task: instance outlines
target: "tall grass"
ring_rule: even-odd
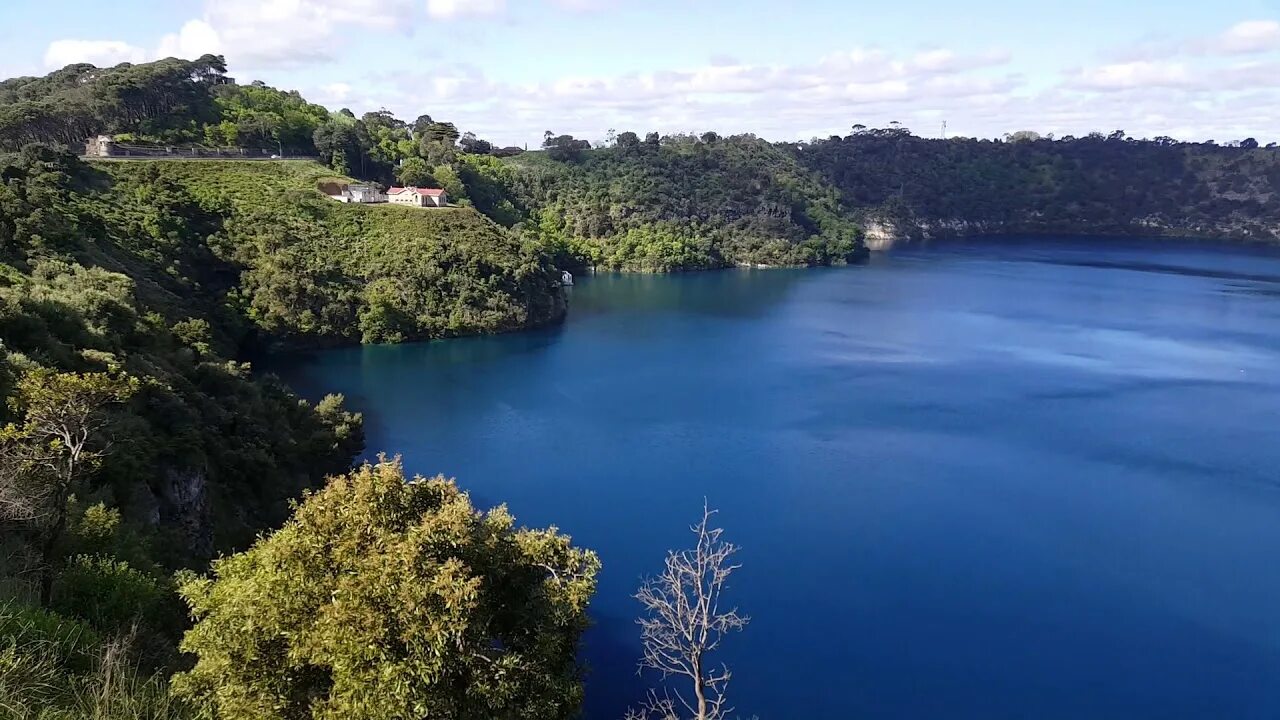
[[[129,653],[131,635],[102,642],[78,624],[46,612],[10,603],[0,609],[0,692],[0,720],[185,720],[192,716],[183,705],[170,697],[165,676],[140,674]]]

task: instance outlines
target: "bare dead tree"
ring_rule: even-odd
[[[653,718],[660,720],[678,720],[680,706],[695,720],[722,720],[734,710],[726,704],[726,692],[732,673],[723,663],[716,667],[709,659],[727,634],[741,630],[750,620],[735,609],[721,610],[722,596],[731,574],[741,566],[731,562],[739,547],[721,539],[723,529],[711,525],[715,513],[704,503],[703,517],[691,530],[698,538],[693,549],[668,552],[663,572],[645,581],[635,596],[645,608],[647,614],[638,620],[642,630],[643,654],[640,667],[659,671],[663,680],[675,677],[686,683],[692,695],[691,701],[677,689],[660,695],[652,691],[639,708],[628,712],[628,719]]]

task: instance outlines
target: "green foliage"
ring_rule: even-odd
[[[874,218],[883,218],[909,232],[944,234],[975,232],[1042,232],[1194,235],[1269,240],[1280,238],[1280,211],[1270,199],[1280,186],[1280,151],[1249,146],[1233,147],[1177,142],[1169,138],[1134,140],[1120,132],[1054,140],[1026,130],[1011,134],[1006,142],[957,138],[947,140],[919,138],[899,129],[862,129],[844,137],[834,137],[795,148],[796,156],[840,191],[843,202]]]
[[[553,153],[525,154],[508,161],[509,174],[490,174],[490,186],[501,187],[514,208],[531,208],[523,229],[548,247],[565,266],[588,262],[605,268],[653,271],[700,269],[743,264],[794,265],[844,263],[863,255],[860,231],[835,191],[799,163],[787,150],[751,136],[713,137],[709,143],[690,136],[652,137],[643,142],[633,133],[622,133],[614,147],[583,152],[573,165],[551,162]],[[569,141],[549,137],[548,142],[562,146]],[[565,248],[596,248],[586,253]]]
[[[404,161],[397,170],[397,179],[403,186],[424,187],[439,187],[436,178],[431,175],[430,169],[426,161],[418,157],[410,157]]]
[[[138,65],[124,64],[102,70],[88,64],[73,64],[41,78],[21,77],[0,82],[0,149],[15,149],[32,142],[54,142],[80,147],[88,137],[102,133],[135,132],[166,141],[192,139],[203,134],[200,128],[206,122],[217,122],[218,115],[211,89],[225,82],[226,63],[220,56],[206,55],[192,62],[171,58]]]
[[[12,601],[0,605],[0,648],[16,648],[25,653],[38,655],[49,660],[60,669],[75,672],[87,671],[103,644],[100,636],[84,623],[53,612]]]
[[[206,140],[214,140],[210,144],[254,148],[281,149],[290,154],[310,153],[313,143],[313,135],[329,118],[329,111],[321,106],[307,103],[297,91],[285,92],[256,83],[247,86],[224,84],[215,86],[212,91],[220,116],[219,124],[207,126],[203,133]]]
[[[284,519],[289,498],[327,474],[344,470],[363,444],[357,417],[327,406],[322,414],[270,379],[254,379],[246,366],[224,359],[247,339],[248,320],[227,307],[227,296],[238,280],[238,267],[213,253],[224,233],[224,214],[235,213],[235,196],[221,188],[202,197],[167,179],[156,163],[132,164],[117,177],[89,167],[64,154],[33,148],[13,156],[0,156],[0,199],[0,227],[9,233],[3,260],[14,270],[0,286],[0,335],[10,359],[0,365],[9,387],[30,370],[124,377],[136,385],[136,401],[119,409],[115,433],[129,441],[116,443],[86,486],[75,490],[122,512],[125,526],[139,527],[159,516],[158,532],[171,542],[155,543],[156,562],[182,566],[252,539],[258,529]],[[282,194],[290,188],[311,187],[327,173],[313,163],[283,163],[245,185]],[[77,541],[73,532],[66,549],[70,553],[100,552]],[[125,557],[137,568],[144,543],[137,541]],[[39,228],[27,218],[43,217]]]
[[[573,163],[581,161],[585,152],[591,148],[590,141],[576,139],[570,135],[563,135],[555,136],[548,130],[542,146],[546,152],[547,157],[558,162]]]
[[[55,592],[54,610],[66,616],[81,618],[97,631],[106,634],[126,633],[135,623],[143,620],[156,624],[157,614],[166,610],[165,603],[172,593],[162,582],[133,568],[126,562],[114,560],[108,557],[83,555],[74,558],[59,576]]]
[[[11,606],[0,608],[0,716],[13,720],[173,720],[191,717],[184,705],[171,697],[163,675],[143,676],[130,662],[128,637],[103,643],[77,623],[52,613]],[[31,629],[33,622],[55,631],[53,637]],[[28,631],[15,633],[10,630],[16,619]]]
[[[520,200],[511,189],[516,183],[516,171],[493,156],[469,154],[462,156],[457,168],[457,184],[463,190],[456,197],[469,199],[475,208],[496,222],[506,227],[511,227],[528,217],[528,210],[520,204]],[[451,197],[455,197],[453,190],[449,190]]]
[[[176,691],[224,720],[267,717],[314,718],[490,717],[544,719],[574,717],[581,700],[582,668],[575,658],[599,564],[594,554],[571,547],[569,539],[554,530],[517,529],[504,507],[479,514],[466,495],[445,478],[406,480],[399,462],[385,461],[362,467],[305,498],[288,524],[244,553],[216,561],[211,578],[190,580],[181,590],[197,620],[182,646],[198,658],[193,669],[174,678]]]
[[[522,243],[476,212],[458,209],[424,212],[412,208],[333,203],[310,189],[333,175],[315,163],[173,162],[159,163],[100,163],[121,185],[132,186],[138,173],[156,174],[146,181],[165,185],[201,204],[227,213],[210,239],[212,262],[239,269],[238,285],[226,291],[231,307],[270,337],[293,344],[318,344],[345,341],[381,342],[512,330],[555,322],[565,315],[565,299],[552,261],[540,248]],[[437,178],[462,185],[447,166]]]

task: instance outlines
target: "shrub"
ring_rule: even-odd
[[[197,656],[195,668],[174,678],[174,690],[223,720],[275,717],[312,719],[437,717],[551,720],[576,716],[582,696],[582,669],[576,655],[599,562],[593,553],[575,548],[557,530],[514,530],[514,519],[502,507],[480,514],[453,482],[440,478],[406,480],[398,461],[383,461],[332,480],[328,487],[305,498],[287,525],[246,552],[214,562],[212,578],[189,580],[181,589],[197,622],[184,639],[182,649]]]

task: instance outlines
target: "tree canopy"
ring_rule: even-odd
[[[183,650],[197,656],[195,667],[175,680],[177,691],[225,720],[276,717],[393,719],[410,717],[555,719],[575,717],[582,697],[582,668],[576,656],[599,563],[592,552],[577,549],[558,531],[519,529],[504,507],[477,513],[468,496],[443,477],[406,479],[399,461],[385,459],[338,478],[300,502],[292,521],[247,551],[215,562],[210,578],[188,580],[181,589],[197,621],[183,642]]]

